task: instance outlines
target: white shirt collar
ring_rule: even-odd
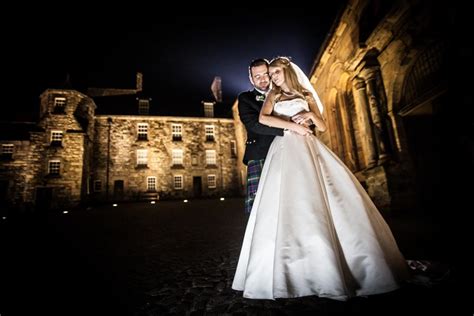
[[[263,91],[255,87],[254,87],[256,91],[257,91],[261,94],[266,96],[269,91],[270,90],[264,91]]]

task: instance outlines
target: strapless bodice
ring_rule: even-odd
[[[294,98],[296,99],[278,101],[274,106],[274,113],[278,116],[287,117],[291,117],[300,112],[304,110],[308,112],[309,108],[308,104],[305,100],[298,98]]]

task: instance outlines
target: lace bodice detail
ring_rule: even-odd
[[[308,112],[309,108],[308,104],[305,100],[298,98],[294,98],[296,99],[278,101],[274,106],[274,112],[277,116],[286,117],[290,117],[304,110]]]

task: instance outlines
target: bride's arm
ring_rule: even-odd
[[[291,121],[287,121],[281,118],[272,115],[276,95],[274,91],[275,90],[271,90],[267,96],[260,112],[259,119],[259,123],[270,126],[275,127],[292,130],[300,134],[304,135],[307,133],[311,133],[310,129],[304,126]]]
[[[303,122],[310,120],[316,125],[317,130],[322,132],[326,131],[327,127],[327,126],[321,114],[314,98],[312,94],[310,93],[309,93],[305,95],[305,98],[309,106],[309,112],[307,112],[295,115],[292,119],[296,122],[301,124]]]

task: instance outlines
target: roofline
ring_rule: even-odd
[[[158,116],[160,115],[153,116],[147,115],[149,116],[141,115],[107,115],[102,114],[94,116],[97,119],[102,119],[113,118],[122,119],[145,120],[158,120],[191,121],[215,122],[217,121],[230,122],[234,122],[234,119],[230,118],[208,117],[202,117],[168,116]]]
[[[334,21],[328,33],[327,33],[322,45],[320,47],[317,54],[310,71],[310,75],[313,74],[318,65],[320,60],[330,41],[334,34],[336,29],[340,22],[342,16],[349,2],[345,1],[345,3],[341,4],[338,10],[338,12]]]

